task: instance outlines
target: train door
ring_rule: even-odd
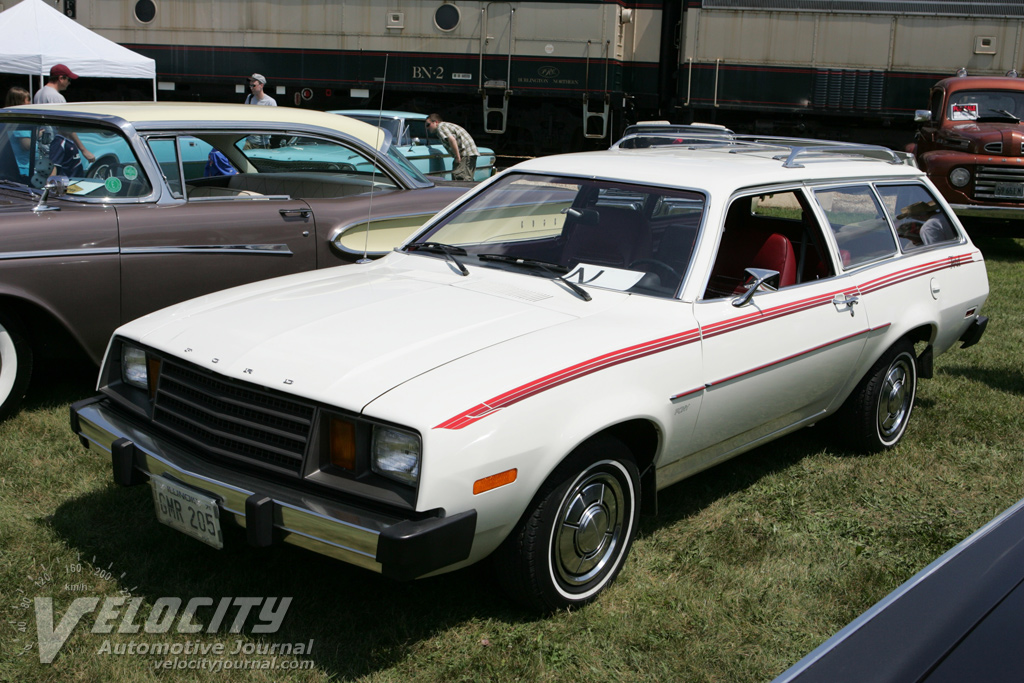
[[[508,102],[510,95],[512,56],[514,44],[514,22],[515,8],[509,2],[494,2],[487,4],[484,10],[483,34],[481,40],[480,86],[483,99],[484,127],[487,133],[503,134],[506,129]]]

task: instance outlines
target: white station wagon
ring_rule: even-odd
[[[157,519],[218,548],[224,544],[223,526],[241,524],[253,546],[289,542],[402,580],[448,571],[491,557],[501,584],[526,604],[543,611],[586,603],[607,587],[621,569],[636,533],[639,512],[654,509],[657,491],[733,456],[829,417],[847,446],[868,452],[894,447],[907,431],[918,379],[931,377],[934,355],[979,341],[988,320],[979,313],[989,291],[983,257],[925,176],[889,150],[822,142],[676,134],[664,146],[649,136],[603,151],[533,159],[505,171],[436,216],[411,241],[378,261],[283,277],[204,296],[140,318],[115,331],[101,371],[98,396],[72,406],[72,426],[84,445],[111,457],[117,483],[151,485]]]

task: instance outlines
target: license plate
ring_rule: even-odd
[[[994,192],[995,196],[1009,198],[1024,198],[1024,183],[996,183],[995,185]]]
[[[216,499],[162,476],[157,476],[150,479],[152,488],[156,514],[159,521],[190,536],[219,549],[223,547],[223,538],[219,521],[219,510]]]

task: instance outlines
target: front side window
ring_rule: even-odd
[[[822,233],[803,194],[792,190],[737,197],[732,202],[727,213],[714,265],[702,299],[714,299],[728,297],[743,293],[751,285],[752,277],[747,271],[753,269],[777,273],[761,285],[761,290],[777,290],[832,276],[834,271]]]
[[[863,185],[815,190],[814,195],[828,220],[831,231],[834,236],[844,267],[855,267],[896,253],[896,243],[884,210],[879,204],[871,187]]]
[[[914,184],[878,186],[877,190],[899,236],[900,246],[903,251],[911,251],[933,245],[955,241],[959,238],[951,220],[943,211],[934,197],[922,186]]]
[[[514,270],[544,277],[562,277],[576,285],[666,297],[674,296],[686,275],[705,205],[705,196],[695,192],[630,185],[625,183],[564,177],[511,174],[485,189],[406,247],[406,252],[453,255],[467,266]]]
[[[5,120],[0,127],[0,179],[37,188],[43,187],[50,176],[63,175],[70,179],[67,195],[95,199],[126,198],[148,196],[152,191],[152,186],[129,143],[119,131],[80,123],[64,123],[52,120]]]

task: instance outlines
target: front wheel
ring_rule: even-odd
[[[5,419],[17,409],[26,392],[31,374],[33,362],[32,350],[22,331],[22,325],[16,318],[0,313],[0,420]]]
[[[638,471],[630,452],[622,442],[603,435],[585,442],[549,477],[520,522],[495,554],[496,571],[500,580],[513,598],[536,610],[547,611],[585,604],[593,599],[613,581],[622,567],[636,533],[640,492]]]
[[[892,347],[879,359],[858,385],[853,394],[848,398],[841,418],[846,434],[855,445],[865,452],[876,452],[894,447],[905,434],[914,405],[917,381],[916,360],[913,346],[908,340],[903,340]]]

